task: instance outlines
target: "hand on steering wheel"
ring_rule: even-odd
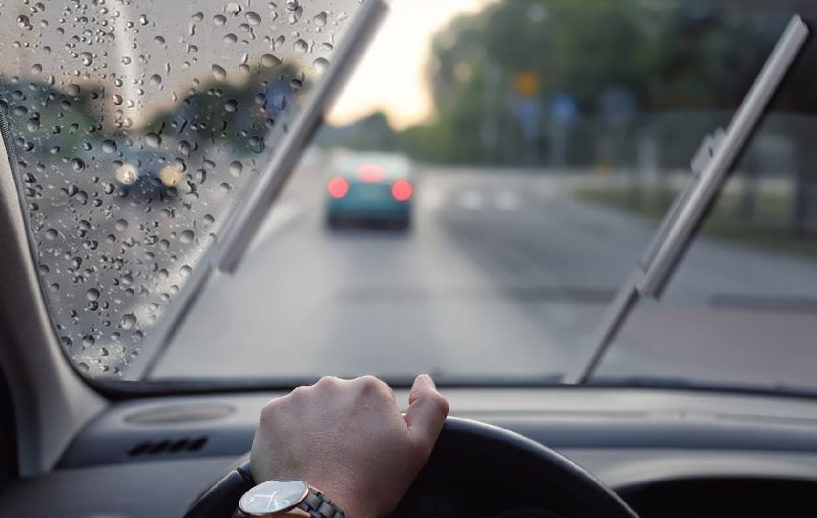
[[[414,479],[417,489],[406,500],[421,497],[422,488],[444,481],[491,480],[495,492],[521,498],[523,494],[545,513],[556,511],[572,517],[637,518],[636,514],[619,497],[591,475],[561,455],[529,439],[509,431],[474,421],[446,417],[449,405],[428,376],[419,376],[412,387],[407,414],[401,415],[391,389],[375,377],[365,377],[347,381],[325,377],[315,385],[296,389],[287,396],[273,400],[264,407],[252,450],[252,461],[233,471],[195,502],[184,518],[227,518],[235,508],[238,497],[254,483],[276,478],[298,478],[321,490],[352,518],[381,518],[394,509]],[[475,483],[468,499],[479,502],[484,495]]]
[[[422,375],[416,378],[410,393],[407,412],[402,415],[391,389],[379,379],[369,376],[346,381],[326,376],[313,386],[297,388],[288,395],[271,401],[263,408],[251,452],[252,475],[257,482],[285,478],[294,478],[306,481],[344,509],[350,518],[381,518],[394,509],[427,460],[448,414],[448,402],[437,390],[430,377]]]

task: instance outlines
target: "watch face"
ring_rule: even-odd
[[[245,514],[251,516],[264,516],[291,509],[304,499],[309,490],[307,484],[299,480],[275,480],[262,483],[247,491],[241,498],[239,502],[239,509]]]

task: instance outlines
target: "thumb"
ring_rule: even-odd
[[[449,411],[449,403],[437,389],[433,381],[428,375],[422,374],[415,379],[409,397],[409,405],[404,418],[410,432],[429,452],[433,447],[442,428]]]

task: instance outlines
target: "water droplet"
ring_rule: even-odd
[[[184,276],[188,276],[192,273],[192,269],[191,267],[187,265],[183,265],[180,269],[180,273]]]
[[[245,17],[250,25],[256,26],[260,24],[261,22],[261,18],[256,12],[252,11],[248,11],[245,15]]]
[[[58,236],[58,232],[54,229],[48,229],[45,233],[45,237],[49,240],[53,240],[57,238]]]
[[[223,41],[228,44],[235,44],[237,41],[237,37],[234,33],[229,33],[223,37]],[[215,74],[215,69],[214,72]]]
[[[120,322],[120,326],[124,329],[128,330],[133,328],[137,322],[137,318],[132,313],[128,313],[123,316]]]
[[[241,172],[242,174],[243,167],[242,163],[239,161],[232,161],[229,167],[229,170],[230,174],[236,177],[240,176]]]
[[[305,40],[301,39],[299,39],[294,43],[294,47],[297,52],[302,53],[306,53],[308,50],[308,44]]]
[[[197,22],[201,22],[203,20],[204,16],[205,15],[201,12],[197,12],[191,17],[193,21]]]
[[[114,140],[107,139],[102,141],[102,150],[107,153],[115,153],[117,150],[117,146]]]
[[[86,291],[86,298],[90,301],[95,301],[99,298],[100,294],[99,290],[95,288],[91,288]]]
[[[128,228],[129,224],[127,220],[123,219],[120,219],[116,221],[115,226],[116,230],[121,232]]]
[[[212,215],[208,214],[204,216],[203,221],[205,225],[211,225],[215,222],[215,218]]]
[[[82,159],[78,158],[74,158],[71,162],[72,167],[74,171],[80,171],[84,169],[85,167],[85,163]]]
[[[225,104],[225,110],[228,112],[235,112],[237,109],[238,105],[238,101],[234,99],[229,99]]]
[[[158,44],[159,45],[164,45],[165,43],[165,39],[161,36],[158,35],[154,37],[154,43]]]
[[[272,54],[264,54],[261,59],[262,65],[266,67],[272,67],[280,65],[282,62],[282,60],[276,56]]]
[[[148,25],[149,21],[146,15],[145,14],[141,14],[143,15],[140,15],[139,20],[140,25],[144,26]]]
[[[181,140],[178,145],[178,149],[179,153],[188,158],[192,150],[192,145],[186,140]]]
[[[153,86],[157,86],[161,84],[162,80],[161,76],[157,74],[155,74],[151,76],[149,80],[149,84]]]
[[[161,136],[156,133],[150,132],[145,135],[145,141],[148,146],[156,148],[161,146],[162,140]]]
[[[84,66],[88,66],[92,65],[93,61],[93,55],[89,52],[84,52],[80,54],[81,61]]]
[[[212,64],[212,72],[215,78],[222,81],[226,79],[227,74],[224,68],[216,64]]]
[[[327,21],[327,14],[324,10],[318,14],[314,16],[313,20],[314,24],[318,27],[323,27],[326,25]]]
[[[42,65],[38,64],[35,64],[31,66],[31,70],[32,74],[40,74],[42,71],[43,70]]]
[[[329,61],[326,59],[321,57],[314,60],[313,65],[314,70],[319,74],[323,74],[326,70],[329,65]]]
[[[188,244],[192,242],[195,238],[195,234],[193,231],[189,230],[185,230],[180,234],[179,238],[182,243]]]
[[[93,346],[95,343],[95,338],[91,335],[84,335],[82,341],[82,346],[86,348],[89,347]]]
[[[217,26],[221,26],[225,25],[227,20],[226,17],[220,14],[218,14],[213,17],[213,23]]]
[[[39,117],[32,117],[32,118],[28,120],[27,127],[27,129],[31,132],[35,132],[39,130],[40,128],[40,121]]]
[[[236,2],[229,2],[225,7],[225,12],[226,12],[233,15],[238,15],[241,11],[242,9],[240,5]]]
[[[76,97],[80,95],[81,89],[79,85],[73,84],[69,84],[67,88],[66,87],[66,91],[69,96]]]

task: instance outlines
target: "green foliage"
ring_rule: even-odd
[[[690,110],[730,112],[740,102],[796,6],[806,7],[791,1],[673,0],[507,0],[494,3],[479,13],[458,17],[434,39],[427,73],[436,107],[433,122],[404,131],[405,147],[416,158],[450,162],[520,164],[547,161],[551,122],[547,109],[555,95],[567,93],[577,100],[581,118],[568,131],[570,163],[587,166],[601,161],[598,142],[614,131],[632,135],[640,128],[650,128],[658,134],[673,132],[674,146],[692,151],[708,128],[686,127],[680,143],[671,114]],[[520,97],[513,84],[521,73],[535,74],[541,84],[535,95],[545,110],[540,122],[542,139],[524,143],[514,109]],[[626,128],[611,128],[601,111],[601,97],[612,88],[630,92],[639,112]],[[814,76],[801,68],[779,100],[779,106],[792,110],[813,110],[817,105]],[[683,165],[689,154],[667,153],[671,166]],[[486,126],[492,126],[497,139],[485,139]],[[670,113],[670,122],[662,122],[660,114]],[[632,156],[632,151],[622,150],[622,156]]]

